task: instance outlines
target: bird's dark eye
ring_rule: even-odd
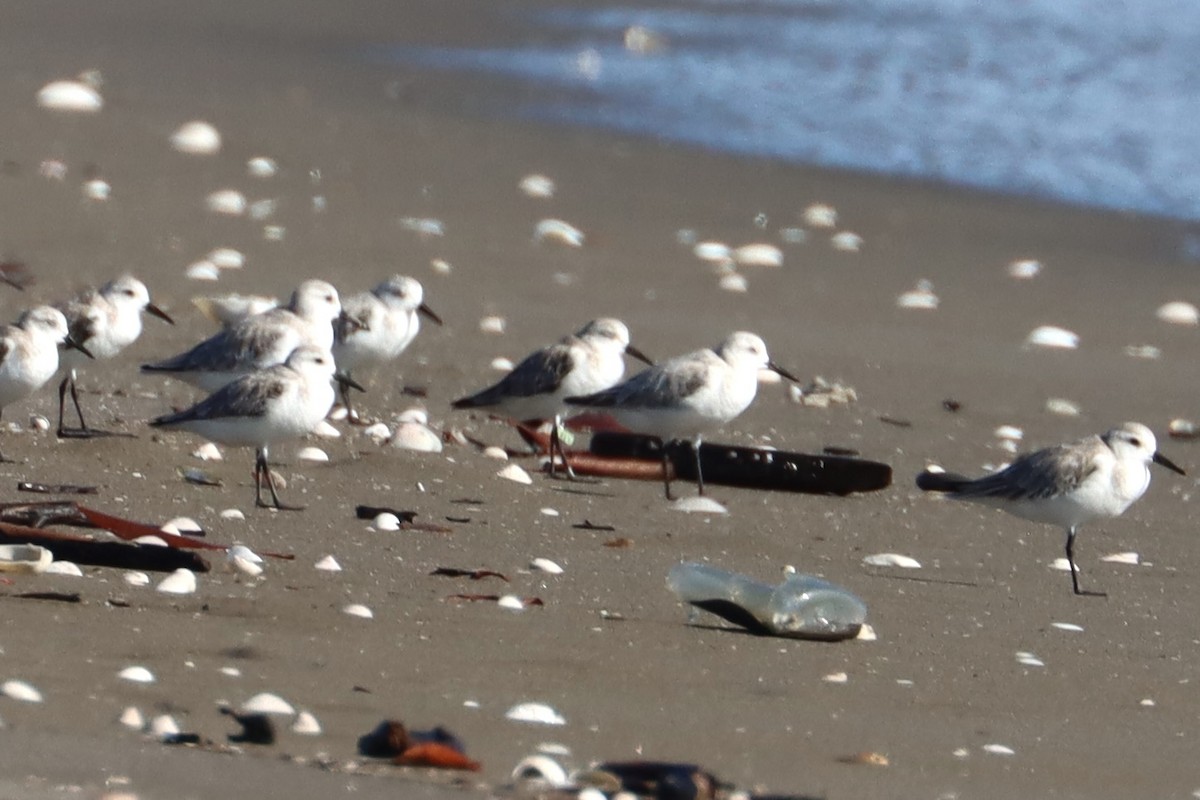
[[[1135,447],[1140,447],[1141,443],[1139,439],[1134,437],[1129,440],[1131,444]]]

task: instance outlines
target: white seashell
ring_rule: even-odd
[[[376,516],[372,523],[377,530],[382,531],[396,531],[400,530],[400,520],[396,515],[389,512],[383,512]]]
[[[1007,746],[1000,744],[987,744],[982,747],[983,752],[995,755],[1001,755],[1010,756],[1015,754],[1015,751]]]
[[[308,446],[302,448],[297,452],[296,456],[300,461],[321,462],[327,462],[330,460],[328,454],[320,448]]]
[[[378,444],[381,444],[391,436],[391,430],[386,424],[379,422],[371,425],[363,429],[363,435],[373,440]]]
[[[878,636],[874,628],[870,624],[864,623],[861,627],[855,639],[862,641],[866,641],[870,642],[877,641]]]
[[[342,612],[348,615],[365,619],[373,619],[373,612],[369,608],[361,604],[350,604],[343,607]]]
[[[831,228],[836,226],[838,217],[836,209],[828,205],[818,203],[808,206],[804,211],[802,217],[805,223],[812,227],[821,228]]]
[[[251,549],[241,544],[236,544],[228,548],[227,552],[227,556],[231,558],[241,558],[251,563],[259,564],[264,563],[264,559]]]
[[[705,261],[720,263],[727,262],[732,260],[732,248],[728,245],[722,242],[714,241],[704,241],[696,244],[693,248],[693,254],[698,258]]]
[[[331,555],[326,555],[313,566],[318,570],[335,572],[343,570],[342,568],[335,558]]]
[[[514,611],[523,611],[525,608],[524,602],[517,595],[507,594],[500,597],[497,602],[499,607]]]
[[[154,683],[156,679],[152,672],[144,666],[130,666],[122,670],[118,673],[118,677],[131,682],[142,683]]]
[[[1039,261],[1032,259],[1021,259],[1011,262],[1008,266],[1007,271],[1009,276],[1015,279],[1022,280],[1027,280],[1035,277],[1040,273],[1042,266]]]
[[[321,438],[336,439],[341,437],[341,432],[335,427],[325,420],[321,420],[311,432],[312,434]]]
[[[933,290],[932,283],[924,278],[917,282],[915,289],[902,293],[897,299],[897,306],[904,309],[934,310],[938,308],[940,300]]]
[[[82,577],[83,573],[79,566],[73,562],[65,561],[53,561],[46,565],[42,572],[44,574],[50,574],[74,577]]]
[[[1018,663],[1027,666],[1043,667],[1045,666],[1044,662],[1031,652],[1025,651],[1017,651],[1015,655]]]
[[[164,532],[176,535],[194,535],[198,533],[203,533],[203,529],[194,519],[186,517],[176,517],[161,526],[160,530]]]
[[[241,677],[241,672],[238,668],[230,666],[224,666],[219,669],[219,672],[229,677]]]
[[[1128,551],[1114,553],[1101,557],[1102,562],[1126,564],[1129,565],[1138,565],[1140,562],[1140,555],[1136,552]]]
[[[439,275],[449,275],[452,270],[452,265],[444,259],[436,258],[431,260],[430,265],[432,270]]]
[[[344,421],[349,415],[348,409],[343,406],[337,405],[331,410],[327,416],[328,419],[335,421]]]
[[[1058,622],[1052,622],[1051,624],[1054,628],[1068,632],[1083,632],[1084,628],[1078,624]]]
[[[137,731],[144,729],[146,723],[144,717],[138,708],[131,706],[124,709],[119,718],[120,724],[127,728]]]
[[[895,567],[909,569],[917,569],[921,568],[920,562],[915,559],[905,555],[894,553],[880,553],[867,556],[863,558],[863,563],[868,566],[889,567]]]
[[[194,593],[197,589],[197,582],[195,574],[189,570],[181,568],[171,573],[156,586],[156,591],[164,593],[181,595]]]
[[[291,704],[278,695],[266,691],[255,695],[245,702],[240,708],[244,712],[270,714],[289,716],[295,714],[295,709]]]
[[[163,714],[156,717],[151,721],[150,728],[153,735],[158,738],[162,739],[179,734],[180,730],[175,720],[171,716]]]
[[[503,448],[496,446],[490,446],[485,448],[482,452],[485,457],[508,462],[509,458],[507,451]]]
[[[443,448],[441,436],[426,426],[415,422],[404,422],[397,427],[395,432],[388,441],[391,447],[413,451],[439,453]]]
[[[1073,332],[1057,326],[1044,325],[1034,329],[1028,336],[1026,340],[1027,345],[1049,348],[1068,349],[1076,349],[1079,345],[1079,336]]]
[[[426,425],[428,424],[428,413],[424,408],[418,407],[409,407],[395,417],[396,422],[411,422]]]
[[[240,269],[244,267],[245,261],[245,256],[239,251],[235,249],[226,247],[213,249],[206,258],[220,269]],[[272,300],[272,308],[274,303]]]
[[[175,150],[185,153],[199,155],[210,155],[219,152],[221,145],[221,136],[215,127],[209,123],[197,119],[186,123],[173,133],[169,141]]]
[[[1079,405],[1065,398],[1048,398],[1045,404],[1046,411],[1060,416],[1073,417],[1079,416],[1082,412]]]
[[[247,163],[247,171],[250,176],[258,178],[268,178],[274,176],[278,171],[278,166],[274,159],[260,156],[249,159]]]
[[[532,560],[530,564],[530,568],[539,571],[554,575],[563,574],[563,568],[555,562],[549,559],[539,557]]]
[[[556,517],[560,516],[560,512],[553,508],[548,507],[544,507],[540,509],[540,513],[545,516]]]
[[[133,586],[147,586],[150,582],[150,577],[147,573],[139,571],[127,571],[124,575],[125,582]]]
[[[111,186],[107,181],[100,179],[94,179],[86,182],[83,186],[83,194],[90,199],[101,201],[109,199],[111,192]]]
[[[12,699],[24,702],[37,703],[43,702],[43,697],[39,690],[29,683],[21,680],[8,680],[0,685],[0,693]]]
[[[515,782],[535,781],[553,788],[560,788],[568,786],[570,782],[567,772],[558,762],[546,755],[533,755],[522,759],[514,768],[511,774],[511,779]]]
[[[579,248],[583,246],[585,237],[583,232],[571,224],[559,219],[543,219],[536,224],[534,232],[534,240],[540,242],[551,240],[567,246]]]
[[[1160,348],[1150,345],[1131,345],[1124,348],[1125,354],[1131,357],[1148,360],[1158,360],[1161,356],[1161,352]]]
[[[219,514],[220,518],[228,520],[245,520],[245,514],[240,509],[230,508],[221,511]]]
[[[290,728],[292,732],[301,735],[315,736],[322,734],[322,729],[318,721],[312,713],[307,711],[301,711],[297,716]]]
[[[671,502],[669,506],[671,510],[690,513],[727,514],[728,509],[718,502],[706,496],[695,495],[681,498]]]
[[[1200,425],[1190,420],[1182,418],[1176,418],[1171,420],[1168,426],[1169,435],[1174,438],[1187,439],[1195,438],[1200,435]]]
[[[50,83],[41,88],[37,95],[37,104],[42,107],[59,110],[91,113],[98,112],[103,106],[103,99],[95,88],[82,81],[61,80]]]
[[[481,332],[488,334],[495,334],[497,335],[505,333],[507,323],[505,318],[500,316],[488,316],[481,319],[479,323],[479,328]]]
[[[512,707],[506,712],[505,716],[508,720],[549,725],[566,725],[566,719],[554,709],[548,705],[536,702],[525,702]]]
[[[242,573],[251,577],[257,577],[263,574],[264,570],[262,566],[239,556],[233,556],[229,558],[230,564],[237,570]]]
[[[53,561],[53,554],[49,549],[40,546],[27,544],[15,544],[13,545],[0,545],[0,573],[27,573],[31,574],[45,572]]]
[[[208,319],[223,326],[230,327],[250,316],[265,312],[278,306],[278,299],[274,297],[234,294],[219,296],[193,297],[192,302]]]
[[[773,244],[759,243],[754,243],[741,246],[734,250],[731,255],[734,261],[740,265],[747,266],[780,267],[783,265],[784,255],[781,249]]]
[[[516,464],[509,464],[498,472],[497,476],[508,480],[527,485],[532,484],[532,478],[523,468]]]
[[[1049,565],[1052,570],[1071,572],[1071,568],[1070,563],[1066,557],[1059,557],[1051,561]],[[1077,574],[1082,574],[1082,573],[1077,564],[1076,569]]]
[[[825,675],[822,679],[824,682],[838,684],[844,684],[848,682],[848,676],[846,672],[838,672]]]
[[[542,198],[549,198],[553,196],[556,190],[555,182],[550,178],[544,175],[538,174],[530,174],[521,179],[518,185],[521,191],[529,197]]]
[[[30,417],[29,423],[31,428],[41,431],[45,431],[49,429],[50,423],[48,419],[41,415],[35,414]]]
[[[1158,309],[1156,315],[1158,319],[1172,324],[1194,326],[1200,324],[1200,310],[1191,303],[1183,301],[1173,301],[1165,304]]]
[[[746,293],[748,290],[748,282],[744,275],[736,273],[728,273],[720,278],[718,284],[719,288],[725,291],[736,293]]]
[[[241,216],[247,211],[248,202],[244,194],[236,189],[222,189],[210,193],[205,200],[205,206],[210,212],[234,216]]]
[[[993,435],[997,438],[1004,440],[1019,441],[1023,440],[1024,434],[1023,429],[1010,425],[1002,425],[994,430]]]
[[[439,219],[425,218],[406,217],[401,219],[400,223],[403,228],[417,233],[423,236],[443,236],[445,232],[443,223]]]
[[[168,545],[165,539],[159,536],[153,535],[143,535],[134,539],[133,542],[137,544],[162,547],[167,547]]]
[[[490,363],[490,367],[494,370],[500,372],[511,372],[515,365],[511,359],[503,357],[494,358]]]
[[[863,238],[859,235],[855,233],[847,231],[836,233],[830,240],[832,247],[837,250],[845,252],[859,252],[863,243]]]
[[[220,275],[220,271],[218,267],[210,261],[206,260],[200,260],[188,266],[185,271],[185,277],[192,280],[215,281],[219,279]]]

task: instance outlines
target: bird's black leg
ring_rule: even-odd
[[[58,390],[59,405],[58,414],[57,436],[62,437],[65,430],[64,419],[65,397],[68,384],[71,381],[69,371],[60,383]]]
[[[700,449],[701,441],[699,437],[694,441],[693,446],[697,476],[698,488],[698,494],[702,497],[705,493],[704,481],[702,473]]]
[[[256,453],[255,475],[256,489],[256,505],[261,508],[274,508],[278,510],[303,510],[303,506],[284,505],[279,499],[272,474],[267,461],[267,454],[265,448],[260,448]],[[273,502],[269,505],[263,502],[261,495],[261,486],[264,477]]]
[[[103,430],[89,427],[84,419],[78,396],[75,378],[72,370],[65,376],[59,387],[59,411],[58,428],[56,434],[59,438],[95,438],[109,436],[121,436],[131,438],[135,438],[133,434]],[[71,398],[79,420],[79,428],[66,428],[64,422],[65,394],[69,386]]]
[[[1078,572],[1074,558],[1074,543],[1076,532],[1076,528],[1072,527],[1068,529],[1068,535],[1066,543],[1066,554],[1072,578],[1074,594],[1078,596],[1088,596],[1107,597],[1106,593],[1102,592],[1082,591],[1079,586],[1078,576]]]
[[[660,438],[659,440],[662,454],[662,464],[664,480],[665,497],[669,502],[675,499],[671,492],[671,477],[673,469],[670,463],[668,451],[668,442]]]

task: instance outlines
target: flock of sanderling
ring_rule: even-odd
[[[215,443],[256,448],[255,497],[258,507],[294,509],[281,503],[267,459],[270,445],[304,437],[324,421],[336,402],[335,381],[350,412],[351,369],[390,361],[402,354],[420,330],[420,314],[442,323],[425,302],[419,281],[395,275],[372,290],[342,302],[334,286],[320,279],[302,282],[286,306],[264,310],[227,304],[223,329],[185,352],[141,368],[145,373],[169,375],[210,393],[195,406],[150,420],[152,427],[188,431]],[[734,332],[718,345],[654,364],[631,343],[628,328],[619,320],[600,317],[560,341],[531,353],[499,382],[453,403],[455,409],[484,409],[499,416],[529,423],[552,421],[550,468],[559,460],[571,475],[559,436],[563,418],[581,410],[605,413],[630,430],[668,442],[689,441],[696,453],[699,491],[704,492],[698,449],[703,436],[736,418],[754,401],[761,371],[771,370],[795,382],[793,376],[770,360],[764,341],[752,332]],[[1076,528],[1092,519],[1118,516],[1146,492],[1150,481],[1149,465],[1156,462],[1180,474],[1185,472],[1158,452],[1154,434],[1141,423],[1126,423],[1101,435],[1027,454],[995,473],[974,480],[932,469],[917,477],[919,488],[998,507],[1017,516],[1062,527],[1067,532],[1066,554],[1075,593],[1081,595],[1074,555]],[[110,359],[140,336],[143,310],[172,323],[171,317],[153,304],[144,283],[126,275],[55,306],[39,306],[26,311],[0,334],[0,409],[38,390],[60,371],[58,436],[67,438],[109,434],[86,424],[75,386],[76,370],[92,359]],[[626,353],[651,365],[622,383]],[[63,417],[68,389],[80,424],[67,428]],[[664,466],[667,498],[671,496],[668,470]],[[264,483],[271,502],[262,499]]]

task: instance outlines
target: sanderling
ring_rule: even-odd
[[[609,414],[630,430],[658,438],[662,444],[666,498],[671,499],[667,444],[673,441],[690,440],[695,453],[699,494],[705,493],[699,450],[703,433],[726,424],[747,409],[756,396],[759,370],[769,369],[794,382],[796,378],[770,360],[763,340],[752,332],[735,332],[714,349],[704,349],[671,359],[644,371],[609,389],[584,396],[568,396],[565,401],[569,405],[590,407]]]
[[[172,318],[151,302],[147,288],[139,279],[126,275],[105,284],[98,289],[90,289],[78,296],[58,305],[66,318],[72,338],[85,347],[97,359],[111,359],[138,338],[142,330],[141,314],[144,310],[172,325]],[[59,386],[58,437],[86,438],[110,433],[89,427],[83,417],[76,390],[76,372],[84,358],[78,351],[68,350],[61,353],[59,365],[66,373]],[[63,419],[66,393],[68,388],[79,420],[79,428],[65,428]]]
[[[1077,527],[1094,519],[1117,517],[1145,493],[1150,483],[1149,463],[1157,463],[1183,476],[1184,471],[1158,452],[1155,436],[1147,426],[1134,422],[1127,422],[1101,435],[1093,435],[1076,442],[1054,446],[1021,456],[1006,467],[992,474],[973,479],[946,472],[925,471],[917,476],[917,486],[923,490],[947,493],[952,497],[992,506],[1027,520],[1061,526],[1067,533],[1065,549],[1075,594],[1081,595],[1073,550]]]
[[[555,451],[561,456],[569,474],[573,474],[558,437],[562,414],[568,411],[563,398],[579,395],[589,395],[612,386],[622,378],[625,366],[622,354],[626,353],[648,364],[653,363],[640,351],[631,345],[628,329],[620,320],[602,317],[590,322],[576,333],[530,354],[499,382],[477,393],[452,402],[455,409],[488,408],[503,416],[536,425],[545,420],[553,420],[554,426],[551,435],[550,468],[553,475]]]
[[[70,336],[66,318],[59,310],[50,306],[39,306],[24,312],[16,323],[0,328],[0,413],[11,403],[29,396],[53,377],[59,366],[59,344],[64,343],[89,355],[88,351]],[[8,461],[0,452],[0,461]]]
[[[199,403],[183,411],[158,417],[150,422],[150,426],[186,430],[218,443],[234,446],[252,446],[256,448],[255,474],[256,506],[296,511],[300,507],[283,505],[279,499],[267,461],[269,445],[309,434],[326,417],[336,397],[331,380],[348,381],[342,376],[335,375],[334,359],[329,351],[309,346],[303,346],[293,351],[284,362],[234,379]],[[261,489],[264,479],[270,491],[272,506],[263,503]]]
[[[343,301],[343,317],[337,326],[333,351],[338,368],[347,375],[360,366],[379,364],[399,357],[414,339],[420,328],[419,314],[423,314],[440,326],[442,321],[423,300],[423,288],[419,282],[411,277],[396,275],[369,291],[352,296]],[[348,390],[342,390],[341,398],[350,419],[355,416],[351,408]]]
[[[186,352],[161,362],[143,365],[142,371],[167,374],[211,393],[235,378],[283,362],[296,347],[309,345],[325,351],[332,349],[335,322],[342,311],[336,288],[323,280],[307,280],[297,288],[287,306],[249,317],[207,339]]]

